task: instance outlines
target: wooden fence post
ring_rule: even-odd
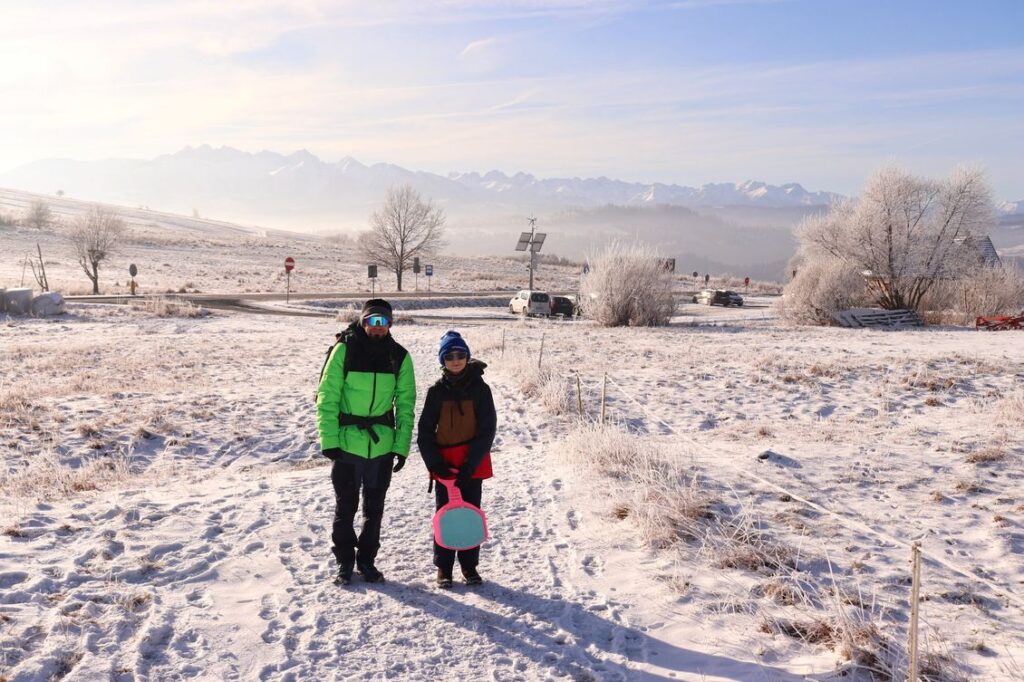
[[[909,628],[909,641],[908,646],[910,658],[908,676],[909,682],[918,682],[918,624],[920,604],[920,566],[921,562],[919,542],[914,542],[911,549],[912,577],[911,610],[911,616]]]
[[[505,350],[505,330],[506,329],[502,328],[501,339],[501,358],[503,358]]]
[[[584,415],[583,408],[583,404],[581,382],[581,378],[579,373],[577,370],[576,375],[577,392],[578,404],[578,411],[580,419],[582,419]]]
[[[603,379],[601,399],[600,424],[603,426],[605,422],[605,407],[606,403],[607,381],[608,375],[605,371]]]
[[[542,332],[541,341],[539,352],[538,361],[538,370],[541,366],[543,354],[544,346],[545,333]]]

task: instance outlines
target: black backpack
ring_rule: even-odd
[[[355,335],[355,330],[350,326],[335,334],[336,341],[327,348],[318,381],[318,386],[322,380],[332,352],[338,343],[347,344]],[[397,383],[404,356],[399,350],[398,344],[389,336],[386,341],[389,347],[389,356],[391,367]],[[343,382],[349,371],[350,363],[350,355],[347,351],[343,364]],[[314,393],[314,404],[317,400],[318,388]]]

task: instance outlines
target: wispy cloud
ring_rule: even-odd
[[[603,43],[587,54],[572,42],[604,19],[633,12],[635,22],[649,21],[652,11],[701,10],[724,4],[765,4],[757,0],[716,0],[666,3],[508,0],[495,12],[493,3],[460,1],[366,3],[353,0],[250,1],[241,3],[110,1],[101,6],[52,3],[15,3],[0,24],[0,150],[6,167],[45,156],[152,156],[186,144],[207,142],[251,149],[306,147],[327,157],[350,154],[369,162],[384,160],[437,171],[503,166],[550,174],[624,175],[639,179],[696,183],[751,174],[776,182],[806,179],[809,173],[836,181],[826,188],[849,192],[874,159],[901,153],[931,162],[958,154],[981,155],[996,168],[1024,155],[1019,113],[1024,103],[1024,48],[965,49],[887,57],[807,58],[704,66],[686,58],[610,67]],[[523,66],[538,45],[552,46],[543,58]],[[291,61],[288,45],[300,45],[304,59]],[[425,34],[420,20],[434,22],[438,29]]]
[[[460,57],[465,58],[463,59],[476,57],[481,53],[494,46],[497,42],[497,38],[493,37],[472,41],[460,52]]]

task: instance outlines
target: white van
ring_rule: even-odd
[[[546,292],[531,290],[521,290],[510,300],[509,307],[509,312],[513,314],[518,314],[526,316],[550,316],[551,299]]]

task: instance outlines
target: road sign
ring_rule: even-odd
[[[413,264],[413,271],[415,274],[419,274],[421,270],[420,265],[420,261],[419,257],[414,257]]]
[[[134,263],[129,265],[129,273],[131,277],[135,277],[138,273],[138,269]]]
[[[583,266],[582,273],[585,274],[589,274],[590,270],[589,264],[584,264]]]
[[[425,266],[425,275],[428,277],[432,277],[433,271],[433,266],[429,264]]]
[[[378,274],[378,265],[368,265],[368,278],[373,279],[377,278]]]
[[[745,286],[749,286],[750,280],[749,276],[746,276],[744,280],[744,284]]]
[[[699,275],[698,271],[693,271],[692,276],[695,278],[697,278]]]
[[[676,258],[667,258],[663,259],[662,266],[664,271],[668,272],[673,273],[675,272]]]
[[[285,258],[284,265],[285,269],[289,274],[293,270],[295,266],[295,262],[293,258],[289,256]]]

